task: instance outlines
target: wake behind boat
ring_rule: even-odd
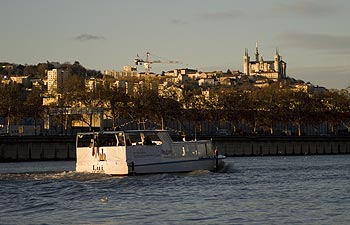
[[[211,140],[187,141],[173,141],[168,132],[164,130],[132,130],[130,131],[109,131],[78,133],[76,139],[76,150],[77,157],[76,168],[76,172],[104,173],[114,175],[145,174],[156,173],[189,172],[196,170],[208,170],[215,171],[224,166],[223,157],[218,155],[217,150],[213,151]]]

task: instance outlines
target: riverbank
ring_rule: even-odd
[[[303,137],[285,136],[217,136],[215,137],[198,137],[198,139],[212,139],[213,143],[213,147],[218,149],[220,153],[229,156],[255,156],[292,155],[315,155],[338,154],[350,154],[350,137],[346,136],[307,136]],[[0,138],[0,162],[17,161],[61,160],[75,160],[76,156],[75,149],[75,136],[39,136],[29,137],[4,136]]]
[[[51,160],[73,160],[76,158],[75,147],[75,136],[25,136],[21,137],[15,136],[5,136],[0,138],[0,162],[17,161],[28,161]]]
[[[219,149],[221,153],[227,156],[258,156],[265,155],[269,156],[282,155],[318,155],[341,154],[350,154],[350,137],[346,136],[307,136],[303,137],[287,136],[249,136],[247,137],[237,136],[235,137],[217,137],[213,138],[213,145]]]

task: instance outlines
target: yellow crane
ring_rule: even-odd
[[[159,59],[155,60],[151,60],[150,57],[151,56],[150,52],[147,52],[146,55],[145,59],[143,59],[137,55],[138,56],[134,59],[135,65],[143,65],[145,69],[145,74],[148,75],[150,74],[151,64],[158,63],[176,64],[181,64],[181,62],[180,61],[176,61],[172,60],[161,59],[158,56]],[[152,53],[152,57],[157,57],[153,55]]]

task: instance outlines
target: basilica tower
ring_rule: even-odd
[[[260,58],[259,57],[258,44],[256,41],[256,46],[255,57],[255,61],[258,62],[259,62]]]
[[[245,53],[243,57],[243,73],[246,75],[250,75],[250,58],[248,54],[248,49],[245,49]]]
[[[276,50],[274,57],[274,70],[279,73],[280,71],[280,64],[281,58],[279,54],[277,47]]]

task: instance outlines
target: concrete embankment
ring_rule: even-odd
[[[269,136],[263,137],[244,137],[239,136],[235,137],[217,137],[213,138],[213,145],[219,149],[220,153],[229,156],[246,156],[277,155],[311,155],[334,154],[350,154],[350,137],[342,136],[328,136],[322,137],[318,136],[312,137],[308,136],[304,137],[290,137],[292,136],[274,137]]]
[[[213,147],[218,149],[220,153],[229,156],[234,156],[289,155],[305,155],[328,154],[350,154],[350,137],[272,137],[268,136],[264,137],[244,137],[240,136],[228,137],[212,137],[213,143]],[[76,158],[75,145],[75,136],[57,136],[35,137],[23,137],[5,136],[0,138],[0,162],[13,161],[49,160],[73,160]],[[207,139],[211,137],[201,137],[201,139]]]
[[[9,136],[0,137],[0,161],[23,161],[46,160],[71,160],[75,159],[76,155],[75,146],[75,136],[60,136],[38,137],[40,136],[32,137],[25,136],[21,137]]]

